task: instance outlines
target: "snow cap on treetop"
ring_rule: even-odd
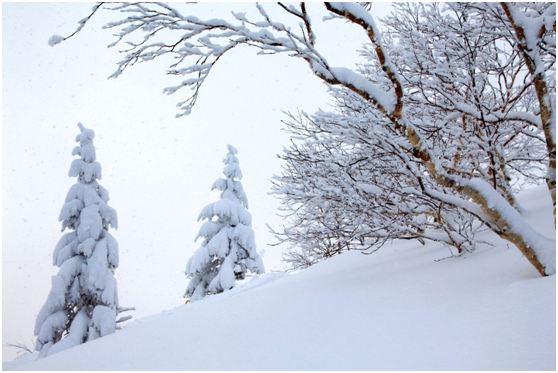
[[[238,150],[234,147],[229,144],[227,146],[229,151],[226,157],[222,162],[226,165],[223,171],[227,179],[231,179],[235,178],[242,179],[242,173],[240,169],[238,159],[234,154],[238,154]]]
[[[80,145],[82,145],[89,140],[91,140],[95,137],[95,133],[92,129],[88,129],[83,126],[81,122],[80,123],[79,121],[78,126],[80,128],[81,134],[77,135],[76,138],[76,142],[80,141]]]

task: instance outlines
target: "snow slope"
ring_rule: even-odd
[[[414,242],[394,242],[372,255],[350,252],[330,259],[297,274],[272,273],[256,278],[228,292],[130,323],[122,331],[33,362],[34,354],[3,364],[3,370],[480,370],[556,370],[556,276],[541,278],[517,249],[487,232],[486,238],[495,245],[479,247],[475,253],[437,261],[448,256],[449,250],[437,244],[420,245]],[[548,195],[542,186],[523,193],[520,199],[534,228],[555,238],[551,209],[544,202]]]

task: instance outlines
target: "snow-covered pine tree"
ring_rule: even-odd
[[[69,177],[77,177],[78,182],[70,188],[61,211],[59,219],[62,223],[62,232],[67,228],[71,231],[64,234],[54,249],[53,258],[53,265],[60,267],[58,274],[52,277],[52,287],[47,299],[36,319],[34,334],[38,337],[34,348],[40,352],[40,358],[115,332],[117,314],[126,310],[118,307],[117,282],[114,277],[114,269],[119,265],[118,242],[108,233],[109,225],[117,230],[117,212],[107,205],[109,194],[97,181],[101,176],[101,165],[96,161],[96,154],[93,142],[94,131],[78,123],[81,132],[75,139],[81,144],[75,147],[72,154],[81,156],[72,162],[69,173]],[[118,320],[123,321],[129,317]]]
[[[195,240],[201,237],[205,238],[202,244],[195,252],[187,263],[186,274],[190,280],[184,296],[189,297],[191,302],[201,299],[209,294],[219,293],[234,288],[236,280],[244,279],[248,269],[254,273],[264,273],[263,263],[256,250],[254,231],[251,227],[251,214],[247,211],[248,201],[240,181],[242,175],[238,160],[235,155],[239,152],[232,146],[228,144],[228,154],[224,160],[225,166],[223,172],[226,178],[220,178],[215,181],[211,190],[216,189],[222,191],[220,200],[204,207],[197,220],[208,219],[202,226]]]

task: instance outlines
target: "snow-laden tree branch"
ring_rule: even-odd
[[[370,124],[353,104],[358,104],[358,98],[350,91],[344,95],[342,91],[337,93],[339,113],[317,113],[311,117],[305,114],[290,115],[291,121],[286,123],[289,131],[293,136],[293,143],[281,157],[285,162],[283,175],[274,177],[274,194],[281,199],[284,213],[289,222],[282,232],[274,232],[281,242],[289,243],[291,247],[284,259],[294,268],[303,268],[324,259],[349,250],[363,250],[368,253],[376,250],[389,240],[398,239],[415,239],[423,243],[427,240],[441,242],[454,248],[452,255],[472,251],[479,242],[474,235],[483,225],[471,215],[422,193],[417,186],[419,182],[407,168],[408,157],[401,154],[399,147],[382,135],[382,129],[369,133]],[[377,127],[391,125],[368,110],[367,114],[373,119]]]
[[[256,4],[257,20],[242,13],[233,13],[233,20],[216,19],[202,20],[193,16],[185,16],[170,6],[158,3],[133,3],[108,7],[127,15],[122,20],[107,24],[107,28],[120,29],[115,45],[125,42],[130,46],[114,77],[136,63],[166,56],[175,58],[167,73],[188,77],[178,85],[165,90],[168,95],[188,86],[194,92],[179,104],[183,115],[188,114],[197,100],[200,88],[215,64],[229,51],[240,45],[254,46],[263,54],[286,53],[293,57],[305,60],[313,73],[332,87],[340,87],[357,95],[367,109],[377,112],[385,124],[380,125],[369,117],[363,117],[370,133],[380,129],[385,143],[397,150],[398,156],[417,183],[415,187],[423,196],[473,215],[501,237],[515,244],[542,275],[555,273],[555,245],[537,233],[521,218],[511,183],[518,176],[537,179],[537,169],[548,169],[548,181],[553,171],[552,150],[541,156],[539,142],[552,139],[555,120],[551,110],[549,121],[544,111],[548,101],[532,100],[533,95],[539,95],[537,79],[542,80],[552,96],[555,89],[554,63],[536,64],[532,70],[525,56],[535,44],[546,62],[555,54],[555,30],[549,27],[555,20],[555,6],[546,2],[515,8],[526,15],[521,19],[507,7],[517,26],[512,26],[504,10],[507,6],[479,3],[455,3],[426,5],[399,9],[405,19],[388,19],[385,24],[394,31],[383,35],[368,11],[356,3],[324,3],[331,16],[330,26],[342,19],[362,29],[370,43],[364,46],[371,64],[356,69],[351,66],[331,66],[317,48],[319,36],[313,28],[313,21],[305,6],[280,5],[283,15],[270,17],[264,5]],[[543,19],[544,32],[523,32],[531,38],[522,48],[518,28],[533,30],[528,20]],[[299,28],[287,26],[294,21],[299,22]],[[551,165],[539,161],[549,156]],[[529,59],[536,61],[537,56],[530,54]],[[542,64],[546,70],[541,74]]]

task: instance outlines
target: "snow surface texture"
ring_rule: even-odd
[[[80,159],[73,160],[68,176],[78,178],[78,183],[73,185],[69,191],[59,217],[63,231],[68,227],[71,231],[62,236],[53,253],[53,264],[60,267],[58,274],[51,279],[52,287],[46,301],[37,316],[34,333],[37,338],[35,349],[40,352],[41,358],[115,332],[118,300],[114,268],[118,267],[118,242],[108,233],[109,225],[117,229],[117,212],[107,205],[109,198],[108,191],[98,184],[97,179],[101,179],[101,165],[96,161],[96,154],[93,142],[95,132],[78,123],[81,133],[75,138],[80,145],[74,148],[71,155],[79,155]]]
[[[434,261],[447,256],[448,251],[439,244],[429,243],[425,246],[412,242],[395,242],[368,256],[350,252],[331,258],[297,274],[271,273],[253,279],[229,291],[131,323],[120,332],[34,362],[35,354],[28,354],[3,365],[3,370],[556,370],[556,276],[541,277],[520,253],[490,232],[485,232],[487,239],[494,244],[456,258]],[[526,207],[525,218],[540,232],[548,236],[555,234],[547,189],[543,186],[526,191],[519,196],[519,202]]]
[[[244,279],[248,270],[253,273],[260,274],[264,272],[264,266],[261,258],[256,251],[255,236],[251,224],[251,215],[246,209],[249,204],[241,182],[242,174],[237,156],[238,150],[229,144],[226,158],[223,161],[225,165],[223,172],[227,179],[218,178],[211,188],[221,190],[221,199],[204,207],[198,218],[209,220],[202,225],[196,239],[203,237],[204,239],[200,248],[196,250],[187,263],[186,272],[187,277],[191,279],[185,293],[185,297],[190,297],[190,303],[202,299],[205,295],[218,293],[232,289],[235,285],[235,281]]]

